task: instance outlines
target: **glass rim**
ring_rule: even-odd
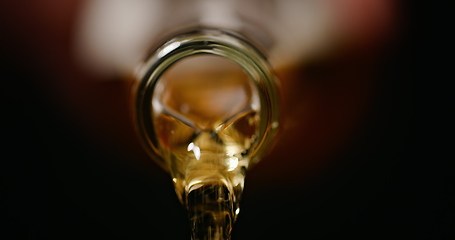
[[[223,57],[235,63],[247,73],[257,89],[260,101],[259,135],[260,139],[253,150],[248,155],[251,163],[255,163],[268,149],[273,141],[279,126],[279,100],[278,82],[264,54],[242,37],[231,32],[215,29],[198,29],[188,32],[179,34],[169,40],[150,55],[138,69],[135,79],[133,114],[135,125],[142,144],[148,155],[167,170],[167,166],[162,159],[158,145],[159,145],[153,125],[152,102],[155,86],[162,76],[169,68],[182,59],[200,54],[210,54]]]

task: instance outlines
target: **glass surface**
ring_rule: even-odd
[[[238,36],[224,31],[211,29],[198,29],[172,38],[150,56],[138,72],[136,91],[135,112],[138,131],[150,156],[170,172],[178,196],[182,204],[186,207],[193,232],[193,239],[229,239],[233,224],[239,212],[239,202],[243,190],[246,170],[261,158],[272,142],[279,125],[278,120],[278,93],[276,80],[262,54],[247,42]]]

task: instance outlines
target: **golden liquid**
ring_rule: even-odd
[[[245,173],[250,161],[249,153],[253,150],[258,140],[259,110],[257,93],[249,77],[237,66],[227,60],[214,56],[203,55],[183,60],[175,65],[158,81],[152,102],[154,126],[159,144],[160,153],[172,176],[177,194],[182,202],[188,209],[193,231],[193,239],[229,239],[231,229],[239,210],[238,203],[243,189]]]

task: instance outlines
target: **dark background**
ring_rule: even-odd
[[[402,36],[382,66],[380,96],[376,103],[371,123],[357,143],[338,156],[345,163],[326,174],[309,186],[285,186],[266,195],[246,188],[240,216],[235,226],[233,239],[259,239],[270,237],[281,239],[330,239],[341,237],[359,239],[384,238],[425,239],[452,239],[455,235],[453,170],[453,123],[448,118],[453,109],[450,94],[446,93],[453,75],[447,66],[451,59],[448,35],[452,29],[447,27],[451,14],[436,2],[422,4],[414,2],[406,5],[405,27]],[[152,165],[132,163],[128,154],[120,150],[109,148],[89,139],[65,114],[61,114],[56,103],[42,91],[41,82],[50,76],[41,69],[39,58],[27,58],[28,50],[24,48],[14,24],[6,18],[1,20],[1,94],[2,142],[0,168],[0,239],[188,239],[189,233],[185,212],[177,200],[167,175]]]

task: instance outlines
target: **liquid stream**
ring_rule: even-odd
[[[245,171],[250,163],[250,153],[258,143],[258,129],[259,119],[258,98],[250,79],[237,67],[236,71],[232,71],[232,63],[222,62],[224,66],[228,64],[228,71],[216,69],[212,72],[207,72],[204,67],[204,75],[198,74],[197,69],[191,74],[174,76],[170,74],[162,78],[156,87],[156,92],[153,102],[153,111],[154,126],[159,144],[160,153],[172,176],[177,194],[183,205],[187,208],[193,233],[192,240],[203,240],[229,239],[233,224],[239,212],[239,202],[244,186]],[[210,58],[211,62],[220,60]]]
[[[193,239],[228,239],[234,222],[239,211],[239,201],[244,185],[245,172],[249,162],[247,155],[250,144],[255,138],[250,129],[255,127],[253,119],[257,118],[256,112],[248,110],[239,114],[229,122],[222,124],[217,128],[210,131],[200,131],[185,124],[181,120],[166,114],[160,115],[161,124],[165,125],[170,124],[181,128],[180,132],[193,131],[189,138],[185,138],[185,135],[179,135],[180,141],[168,149],[162,149],[163,155],[167,159],[177,194],[184,205],[188,210],[193,232]]]

